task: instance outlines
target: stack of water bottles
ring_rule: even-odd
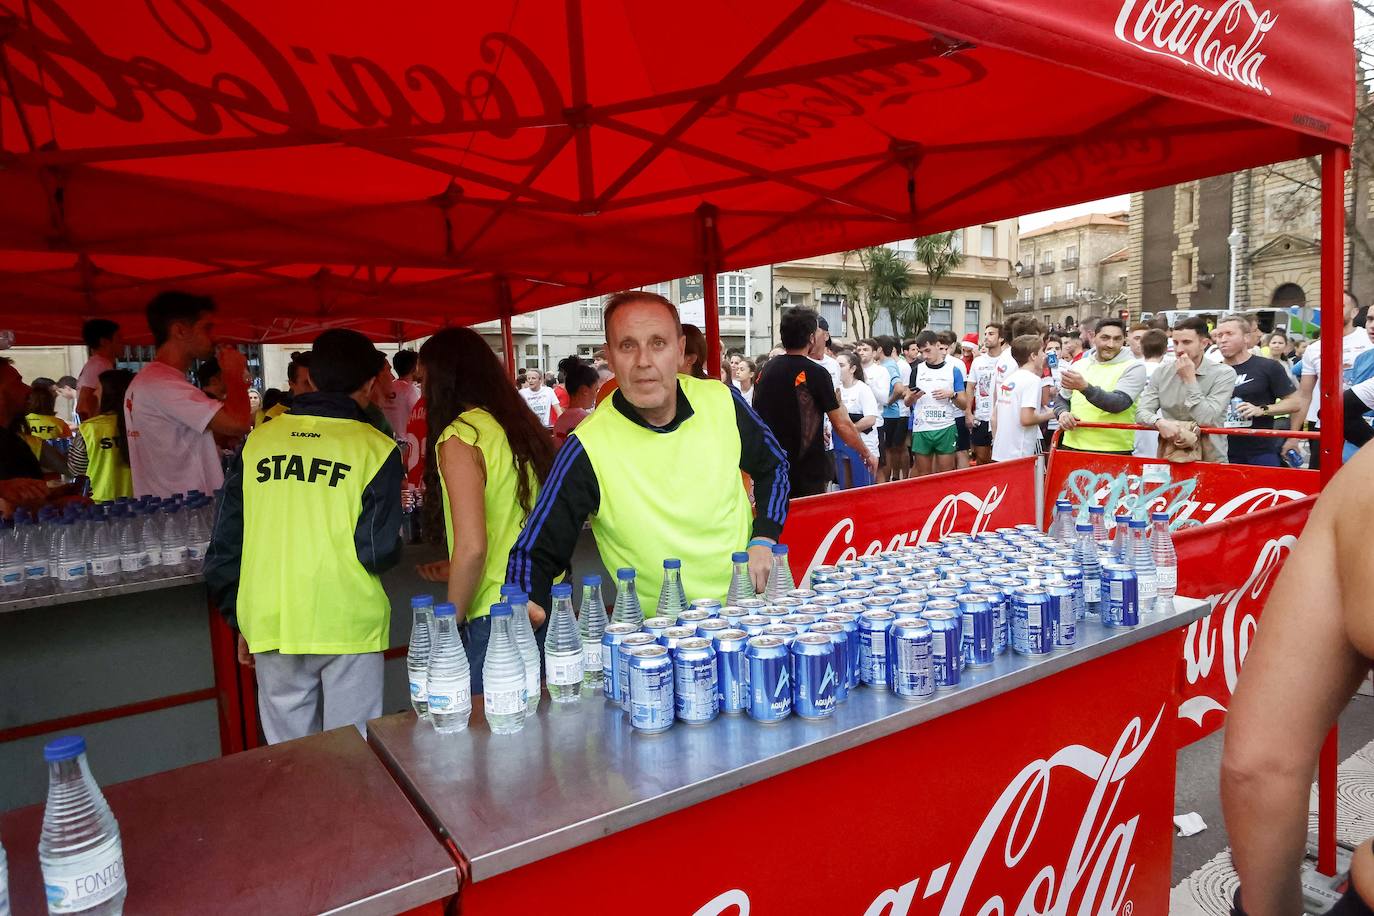
[[[195,491],[164,500],[154,497],[120,499],[108,504],[41,509],[36,515],[22,508],[0,527],[0,601],[24,597],[36,597],[200,572],[209,546],[214,517],[214,504],[210,496]]]

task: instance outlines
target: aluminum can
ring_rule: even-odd
[[[837,678],[835,690],[835,703],[841,703],[847,700],[850,688],[850,644],[848,635],[843,625],[838,622],[821,620],[817,622],[809,632],[824,635],[831,640]]]
[[[792,598],[785,595],[771,602],[772,607],[785,609],[789,613],[795,612],[796,608],[800,607],[804,603],[800,599]]]
[[[711,611],[699,608],[689,607],[678,614],[676,621],[678,626],[689,626],[693,628],[702,621],[714,616]]]
[[[1075,647],[1077,640],[1077,628],[1076,605],[1074,589],[1066,578],[1053,578],[1047,581],[1045,588],[1050,600],[1051,612],[1054,625],[1054,644],[1056,649],[1063,649]]]
[[[675,651],[678,643],[683,639],[695,636],[695,628],[688,626],[675,626],[663,630],[658,636],[658,641],[668,649],[671,657]]]
[[[630,721],[633,728],[646,733],[663,732],[672,726],[674,718],[674,687],[673,664],[665,647],[656,644],[636,648],[627,658]]]
[[[826,633],[803,633],[793,641],[791,648],[793,695],[793,705],[795,713],[802,718],[813,719],[827,718],[833,715],[836,702],[835,692],[839,675],[835,662],[833,641]]]
[[[896,616],[892,612],[884,608],[865,611],[858,619],[858,626],[860,637],[859,668],[860,681],[868,686],[881,689],[888,686],[887,657],[887,642],[888,632]]]
[[[936,689],[933,666],[933,631],[929,621],[919,617],[904,617],[896,620],[892,628],[892,656],[891,663],[893,692],[906,699],[923,699],[934,695]]]
[[[855,574],[852,570],[841,569],[830,577],[829,582],[846,587],[854,580]]]
[[[720,711],[728,715],[737,715],[745,711],[749,705],[748,666],[745,653],[748,637],[744,630],[737,629],[716,630],[712,635],[717,671],[717,692]]]
[[[714,617],[702,621],[695,626],[695,635],[710,639],[715,631],[730,629],[729,623],[722,618]]]
[[[840,561],[835,565],[841,570],[853,572],[864,568],[865,564],[863,561],[856,559],[854,560]]]
[[[738,622],[739,628],[744,630],[749,636],[753,636],[762,635],[764,628],[769,625],[770,621],[768,617],[758,614],[749,614],[740,618]]]
[[[931,653],[933,678],[937,690],[957,687],[960,683],[961,669],[961,619],[957,603],[943,599],[928,603],[922,617],[930,625],[932,633],[932,649]]]
[[[992,664],[995,659],[994,641],[996,625],[994,604],[987,596],[976,594],[963,594],[958,599],[961,617],[961,662],[964,667],[985,667]]]
[[[865,611],[871,610],[890,609],[896,602],[895,596],[881,595],[875,595],[871,594],[860,601]]]
[[[621,692],[620,663],[619,647],[626,637],[639,631],[636,625],[628,623],[614,623],[606,626],[602,640],[603,689],[605,698],[620,705],[624,699]]]
[[[719,600],[708,598],[693,599],[689,603],[689,608],[707,610],[713,616],[720,616],[722,609],[722,604]]]
[[[817,592],[818,596],[835,595],[846,588],[846,584],[838,581],[830,580],[831,581],[813,582],[813,589]]]
[[[749,714],[756,722],[773,723],[781,721],[791,714],[793,700],[791,687],[790,650],[780,637],[768,635],[762,635],[748,639],[746,654],[748,665],[748,679],[750,690]]]
[[[784,593],[786,597],[795,598],[804,603],[811,601],[817,596],[818,592],[811,588],[797,588]]]
[[[763,635],[773,636],[782,640],[789,649],[792,642],[798,634],[796,629],[786,624],[774,623],[765,627],[763,631]]]
[[[674,693],[676,717],[681,721],[691,724],[704,724],[714,720],[719,712],[718,677],[715,651],[710,638],[690,637],[679,641],[672,663],[674,674]]]
[[[725,620],[732,627],[738,627],[740,621],[747,613],[744,609],[736,605],[726,605],[721,608],[720,617]]]
[[[817,583],[829,580],[835,573],[839,571],[839,567],[831,565],[821,565],[812,569],[811,574],[812,589]]]
[[[859,674],[860,637],[857,621],[857,615],[845,612],[837,612],[826,615],[822,621],[839,624],[844,630],[848,645],[848,650],[845,661],[846,665],[848,686],[851,690],[860,683]]]
[[[1087,614],[1087,607],[1082,570],[1076,564],[1076,560],[1060,560],[1061,570],[1060,574],[1072,587],[1074,591],[1074,608],[1076,620],[1080,621],[1084,620]]]
[[[1050,597],[1044,588],[1028,586],[1012,595],[1012,647],[1016,653],[1028,656],[1048,655],[1054,648],[1054,627]]]
[[[756,599],[741,599],[735,605],[740,608],[747,614],[758,614],[769,605],[766,600],[754,598]]]
[[[938,600],[956,601],[960,591],[941,582],[938,586],[932,587],[927,590],[927,602]]]
[[[792,613],[783,618],[781,622],[794,628],[799,634],[807,632],[816,621],[817,617],[812,615],[799,613]]]
[[[979,583],[970,586],[967,594],[980,596],[993,604],[994,621],[993,644],[994,655],[1004,655],[1009,645],[1009,628],[1010,608],[1008,596],[999,586],[988,583]]]
[[[884,592],[877,592],[876,590],[896,587],[900,587],[901,577],[892,574],[884,573],[874,577],[872,581],[876,593],[886,593]]]
[[[889,609],[897,618],[908,617],[918,617],[924,608],[924,601],[916,602],[902,600],[892,605]]]
[[[644,620],[642,626],[642,630],[650,633],[657,637],[665,630],[676,625],[672,619],[666,616],[655,616]]]
[[[1122,563],[1105,563],[1103,567],[1103,578],[1105,594],[1103,624],[1110,627],[1133,627],[1139,624],[1138,576],[1133,568]]]
[[[640,631],[627,635],[622,639],[617,647],[617,654],[619,658],[617,664],[617,675],[619,679],[619,684],[617,688],[622,708],[626,711],[631,711],[631,702],[628,690],[629,669],[628,664],[631,653],[635,650],[659,642],[653,634]]]
[[[850,587],[845,589],[838,593],[838,597],[847,602],[861,602],[869,596],[869,591],[866,587],[862,589]]]
[[[792,612],[787,608],[771,605],[760,610],[759,615],[767,618],[770,624],[779,623]]]
[[[840,606],[842,602],[836,595],[830,594],[821,594],[811,601],[811,606],[821,608],[824,613],[828,613],[835,610]]]

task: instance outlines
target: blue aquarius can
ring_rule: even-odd
[[[1102,621],[1105,626],[1114,627],[1133,627],[1139,624],[1139,610],[1138,578],[1134,569],[1126,564],[1114,563],[1103,563],[1103,577],[1105,596],[1104,606],[1106,610]]]
[[[837,610],[842,603],[838,596],[831,594],[821,594],[810,602],[810,606],[820,608],[822,613],[828,613]]]
[[[891,663],[893,692],[906,699],[923,699],[934,695],[936,689],[933,660],[933,631],[929,622],[922,617],[904,617],[896,620],[892,628],[892,658]]]
[[[818,593],[818,597],[830,595],[831,596],[835,595],[846,587],[845,583],[834,581],[813,582],[813,589]]]
[[[690,637],[679,641],[672,663],[674,674],[674,690],[676,717],[683,722],[696,725],[705,724],[715,719],[719,711],[718,676],[715,651],[710,638]]]
[[[712,617],[697,624],[695,628],[695,635],[709,639],[713,637],[714,632],[730,628],[729,624],[724,618]]]
[[[760,610],[759,615],[767,618],[770,624],[781,623],[783,619],[793,612],[790,609],[778,606],[770,605]]]
[[[617,704],[621,704],[623,700],[619,647],[626,637],[639,631],[639,627],[630,623],[614,623],[606,626],[602,640],[602,649],[603,689],[605,698]]]
[[[617,675],[620,681],[617,688],[622,709],[630,712],[631,704],[628,688],[629,670],[628,663],[631,653],[636,650],[652,644],[658,644],[657,638],[651,633],[640,631],[625,636],[620,642],[617,648],[617,654],[619,658],[617,664]]]
[[[663,631],[676,625],[672,618],[665,616],[655,616],[644,620],[641,629],[645,632],[653,634],[656,638],[660,636]]]
[[[1039,656],[1051,653],[1054,648],[1054,625],[1049,594],[1045,589],[1037,586],[1027,586],[1012,596],[1012,647],[1016,653],[1028,656]]]
[[[989,583],[980,583],[970,586],[968,594],[979,596],[992,603],[994,619],[993,646],[994,655],[1002,655],[1007,651],[1009,639],[1009,602],[1007,596],[1000,587]]]
[[[825,635],[831,640],[837,676],[837,682],[835,690],[835,702],[841,703],[847,700],[850,688],[850,644],[848,634],[840,622],[821,620],[814,625],[809,632]]]
[[[744,630],[737,629],[716,630],[712,635],[717,673],[716,684],[720,711],[727,715],[737,715],[745,711],[749,704],[748,671],[746,652],[748,637]]]
[[[819,583],[825,582],[833,577],[833,575],[839,571],[839,567],[831,565],[822,565],[812,568],[810,575],[810,579],[813,588]]]
[[[1074,589],[1067,579],[1061,577],[1048,579],[1045,588],[1050,600],[1051,613],[1053,621],[1054,643],[1056,649],[1072,648],[1077,642],[1077,627],[1076,606]]]
[[[964,667],[984,667],[992,664],[996,657],[994,648],[995,618],[994,604],[987,596],[975,594],[964,594],[957,599],[961,616],[961,662]]]
[[[726,605],[721,608],[720,617],[726,621],[733,628],[738,628],[740,620],[748,613],[744,609],[736,605]]]
[[[750,636],[762,635],[764,628],[768,626],[771,622],[770,618],[760,614],[747,614],[739,619],[738,624],[738,628],[742,629]]]
[[[1060,560],[1060,575],[1070,584],[1074,592],[1073,600],[1075,617],[1078,622],[1084,620],[1087,614],[1087,608],[1082,569],[1077,566],[1075,561]]]
[[[845,560],[839,561],[836,565],[838,569],[851,572],[863,569],[866,565],[862,560],[855,559],[853,560]]]
[[[804,602],[799,599],[788,597],[785,595],[772,601],[770,606],[776,608],[785,609],[786,613],[794,613]]]
[[[789,647],[798,634],[795,628],[785,624],[777,623],[773,623],[764,628],[763,635],[773,636],[782,640],[785,645]]]
[[[768,606],[768,601],[761,599],[755,598],[753,599],[740,599],[735,605],[748,614],[759,614],[762,610]]]
[[[697,624],[714,616],[711,611],[703,608],[689,607],[678,614],[676,621],[677,626],[688,626],[695,628]]]
[[[843,628],[848,646],[846,658],[846,670],[849,688],[852,689],[859,684],[859,671],[860,637],[857,620],[857,615],[847,612],[834,612],[825,616],[822,621],[837,624]]]
[[[699,598],[689,601],[689,608],[694,608],[706,610],[713,616],[719,616],[722,609],[722,602],[716,599],[710,598]]]
[[[671,657],[680,641],[695,636],[695,627],[674,625],[663,630],[657,635],[658,642],[668,648]]]
[[[942,599],[928,604],[921,617],[930,625],[932,635],[931,658],[934,685],[937,690],[953,688],[959,686],[961,673],[961,616],[956,602]]]
[[[762,635],[748,639],[746,651],[750,697],[748,713],[755,721],[766,723],[778,722],[788,717],[792,710],[790,650],[780,637],[768,635]]]
[[[799,613],[792,613],[783,618],[781,622],[792,627],[800,634],[807,632],[810,628],[818,619],[816,616]]]
[[[938,585],[927,589],[927,601],[936,600],[942,600],[955,601],[960,593],[958,589],[952,588],[943,581]]]
[[[802,633],[793,641],[791,648],[793,695],[793,709],[800,718],[817,719],[830,717],[834,713],[839,673],[835,662],[833,641],[826,633]]]
[[[798,589],[789,590],[784,593],[785,597],[795,598],[804,603],[812,601],[818,594],[816,590],[809,588],[796,588]]]
[[[859,677],[862,684],[881,689],[888,687],[887,656],[887,635],[896,616],[889,610],[880,608],[866,611],[857,620],[860,637],[859,666]]]
[[[644,733],[663,732],[672,726],[674,719],[674,667],[665,647],[654,643],[634,649],[627,659],[630,722],[633,728]]]

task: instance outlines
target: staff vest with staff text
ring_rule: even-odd
[[[117,443],[119,418],[116,414],[108,413],[92,417],[81,424],[77,431],[84,441],[87,459],[86,474],[91,484],[91,498],[98,502],[108,502],[120,497],[132,496],[133,487],[129,463]]]
[[[378,576],[368,571],[358,559],[355,532],[364,509],[364,491],[398,449],[394,441],[361,420],[287,412],[250,432],[242,451],[243,534],[241,567],[236,610],[238,624],[253,653],[276,650],[284,654],[355,654],[383,651],[389,644],[390,603]]]
[[[609,571],[628,566],[638,571],[638,589],[645,616],[653,616],[661,587],[664,558],[679,558],[682,562],[681,576],[687,598],[725,598],[732,572],[731,553],[745,548],[751,534],[752,512],[740,478],[741,445],[733,395],[723,383],[680,375],[676,377],[694,413],[672,432],[659,432],[633,422],[612,404],[603,405],[580,423],[574,434],[583,446],[596,475],[601,500],[591,523],[600,555]]]
[[[1066,430],[1062,441],[1067,447],[1084,451],[1107,452],[1130,452],[1134,450],[1135,430],[1087,429]],[[1087,383],[1108,391],[1114,391],[1121,377],[1132,364],[1130,359],[1103,363],[1094,358],[1086,358],[1074,364],[1074,368],[1083,376]],[[1079,421],[1101,423],[1135,424],[1135,404],[1118,413],[1108,413],[1091,404],[1081,391],[1074,391],[1070,400],[1071,415]]]

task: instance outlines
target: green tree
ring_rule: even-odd
[[[951,231],[921,237],[915,240],[915,258],[924,267],[927,277],[926,289],[908,298],[904,305],[901,322],[894,321],[895,325],[903,328],[904,335],[910,335],[920,331],[928,324],[930,308],[934,299],[934,290],[941,280],[962,264],[963,256],[954,246],[955,233]]]

